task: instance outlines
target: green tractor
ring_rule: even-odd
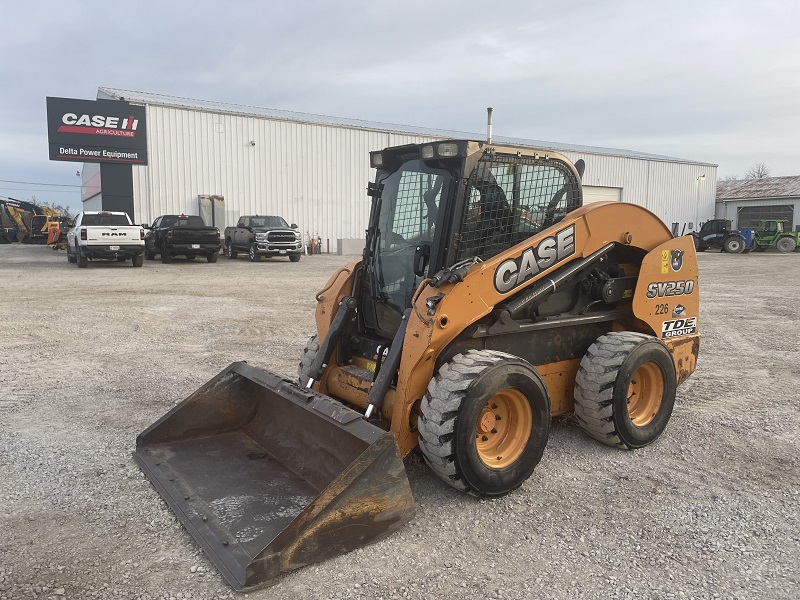
[[[785,225],[789,222],[785,220],[762,220],[754,233],[753,245],[752,250],[758,252],[762,252],[769,248],[774,247],[781,252],[788,253],[800,248],[800,231],[787,231]]]

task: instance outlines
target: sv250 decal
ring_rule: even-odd
[[[685,280],[683,281],[657,282],[648,285],[646,297],[649,298],[685,295],[691,294],[694,289],[695,280]]]

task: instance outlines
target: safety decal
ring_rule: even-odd
[[[669,271],[669,250],[663,250],[661,254],[661,274],[666,275]]]
[[[670,254],[670,262],[672,269],[676,272],[680,271],[683,264],[683,260],[684,250],[678,249],[673,249]]]
[[[693,317],[686,319],[680,319],[665,321],[662,324],[662,339],[671,338],[694,334],[697,332],[697,317]]]

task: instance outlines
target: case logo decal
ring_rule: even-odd
[[[683,261],[684,250],[678,249],[672,249],[670,257],[670,263],[672,268],[674,272],[680,271]]]

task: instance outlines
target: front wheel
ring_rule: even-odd
[[[547,442],[550,424],[550,401],[545,385],[535,368],[526,361],[512,355],[490,350],[471,350],[464,354],[457,355],[442,367],[429,385],[421,406],[421,414],[418,421],[419,445],[427,463],[436,475],[455,488],[480,497],[496,497],[504,495],[519,487],[529,477],[540,460]]]
[[[289,258],[291,262],[299,262],[301,257],[299,254],[297,255],[290,255]]]
[[[300,386],[304,388],[307,384],[312,364],[319,350],[319,342],[318,335],[315,334],[309,338],[303,351],[303,354],[298,366],[298,379]]]
[[[257,251],[257,248],[255,243],[254,243],[250,245],[249,252],[249,258],[251,262],[256,262],[260,260],[261,256]]]
[[[732,236],[723,241],[723,250],[728,253],[740,253],[744,251],[746,245],[743,237],[737,236]]]
[[[794,239],[789,237],[784,237],[779,239],[776,243],[776,247],[780,252],[784,253],[788,253],[794,251],[797,245]]]
[[[575,413],[579,423],[588,435],[608,445],[630,449],[640,448],[652,443],[662,434],[671,416],[675,400],[677,381],[673,359],[667,347],[657,338],[637,332],[612,332],[602,336],[590,346],[582,360],[575,381]]]

